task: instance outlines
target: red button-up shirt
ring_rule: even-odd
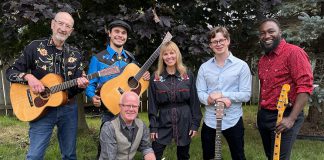
[[[311,94],[313,89],[313,76],[308,56],[304,50],[297,46],[287,43],[283,38],[278,46],[278,47],[266,55],[263,55],[259,61],[258,68],[258,73],[260,81],[261,86],[260,97],[260,102],[261,108],[271,110],[275,110],[278,101],[282,86],[285,84],[290,84],[290,91],[288,94],[288,98],[290,103],[294,104],[298,93],[307,93]]]

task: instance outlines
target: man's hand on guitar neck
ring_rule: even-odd
[[[45,88],[41,81],[36,78],[36,77],[31,74],[26,74],[24,77],[24,79],[28,81],[28,84],[31,90],[34,94],[37,94],[42,92],[46,89]]]
[[[81,77],[77,78],[78,87],[81,88],[86,88],[89,83],[89,80],[84,77]]]
[[[145,81],[149,81],[150,79],[150,74],[147,70],[143,75],[142,77]]]
[[[295,120],[289,117],[289,116],[287,117],[283,117],[282,121],[280,123],[276,125],[276,131],[274,132],[278,133],[282,133],[282,132],[291,128],[292,128],[295,122]]]

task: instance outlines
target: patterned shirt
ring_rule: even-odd
[[[83,57],[77,49],[72,47],[65,43],[62,50],[57,49],[55,45],[51,42],[51,38],[45,38],[33,41],[25,47],[21,55],[15,61],[7,70],[6,73],[7,77],[10,82],[27,83],[27,81],[23,79],[22,75],[26,73],[30,73],[38,79],[42,78],[49,73],[54,73],[62,76],[65,81],[81,77],[84,67],[83,63],[81,61]],[[84,90],[75,86],[76,87],[71,87],[68,91],[70,98]]]
[[[206,111],[204,118],[204,123],[208,126],[215,129],[216,127],[216,123],[215,106],[208,106],[207,100],[210,93],[214,91],[222,92],[223,97],[226,97],[230,99],[232,104],[229,108],[225,108],[224,112],[224,116],[222,122],[222,130],[224,130],[234,126],[238,122],[240,118],[243,114],[242,107],[242,102],[246,102],[250,100],[251,92],[251,87],[252,79],[249,67],[248,67],[247,63],[237,58],[230,53],[223,67],[218,66],[214,57],[209,60],[201,65],[198,72],[196,85],[199,98],[201,103],[205,104]]]
[[[298,93],[305,93],[312,94],[313,85],[313,76],[308,56],[305,51],[297,46],[287,43],[283,38],[277,48],[272,51],[268,54],[261,57],[259,61],[258,68],[258,72],[261,86],[260,97],[260,102],[261,108],[272,110],[276,110],[276,106],[283,84],[290,84],[290,91],[288,94],[288,98],[290,103],[294,103],[296,99]]]

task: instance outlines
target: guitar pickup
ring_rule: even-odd
[[[30,104],[31,107],[35,106],[34,105],[32,97],[30,91],[30,89],[27,89],[27,94],[28,100]]]

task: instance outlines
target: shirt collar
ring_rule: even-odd
[[[107,45],[107,49],[106,49],[109,54],[109,57],[107,58],[112,59],[114,55],[118,56],[118,54],[115,50],[110,47],[110,45]],[[128,57],[124,49],[123,49],[121,53],[121,55],[125,57],[127,60]]]
[[[131,126],[127,126],[125,122],[120,115],[118,116],[120,121],[121,126],[123,129],[128,128],[130,129],[135,128],[135,123],[133,122]]]
[[[232,62],[236,59],[235,58],[231,52],[229,50],[229,56],[226,58],[225,63],[225,65],[228,60],[228,62]],[[215,55],[212,59],[212,63],[216,63],[216,58]]]
[[[165,78],[168,76],[172,75],[170,74],[166,71],[166,68],[164,68],[164,70],[161,74],[162,77]],[[181,77],[180,72],[179,73],[177,69],[176,72],[174,75],[177,77]]]
[[[277,55],[281,54],[280,53],[280,52],[287,42],[283,39],[282,38],[278,46],[272,51],[271,52],[270,54],[273,53]]]

